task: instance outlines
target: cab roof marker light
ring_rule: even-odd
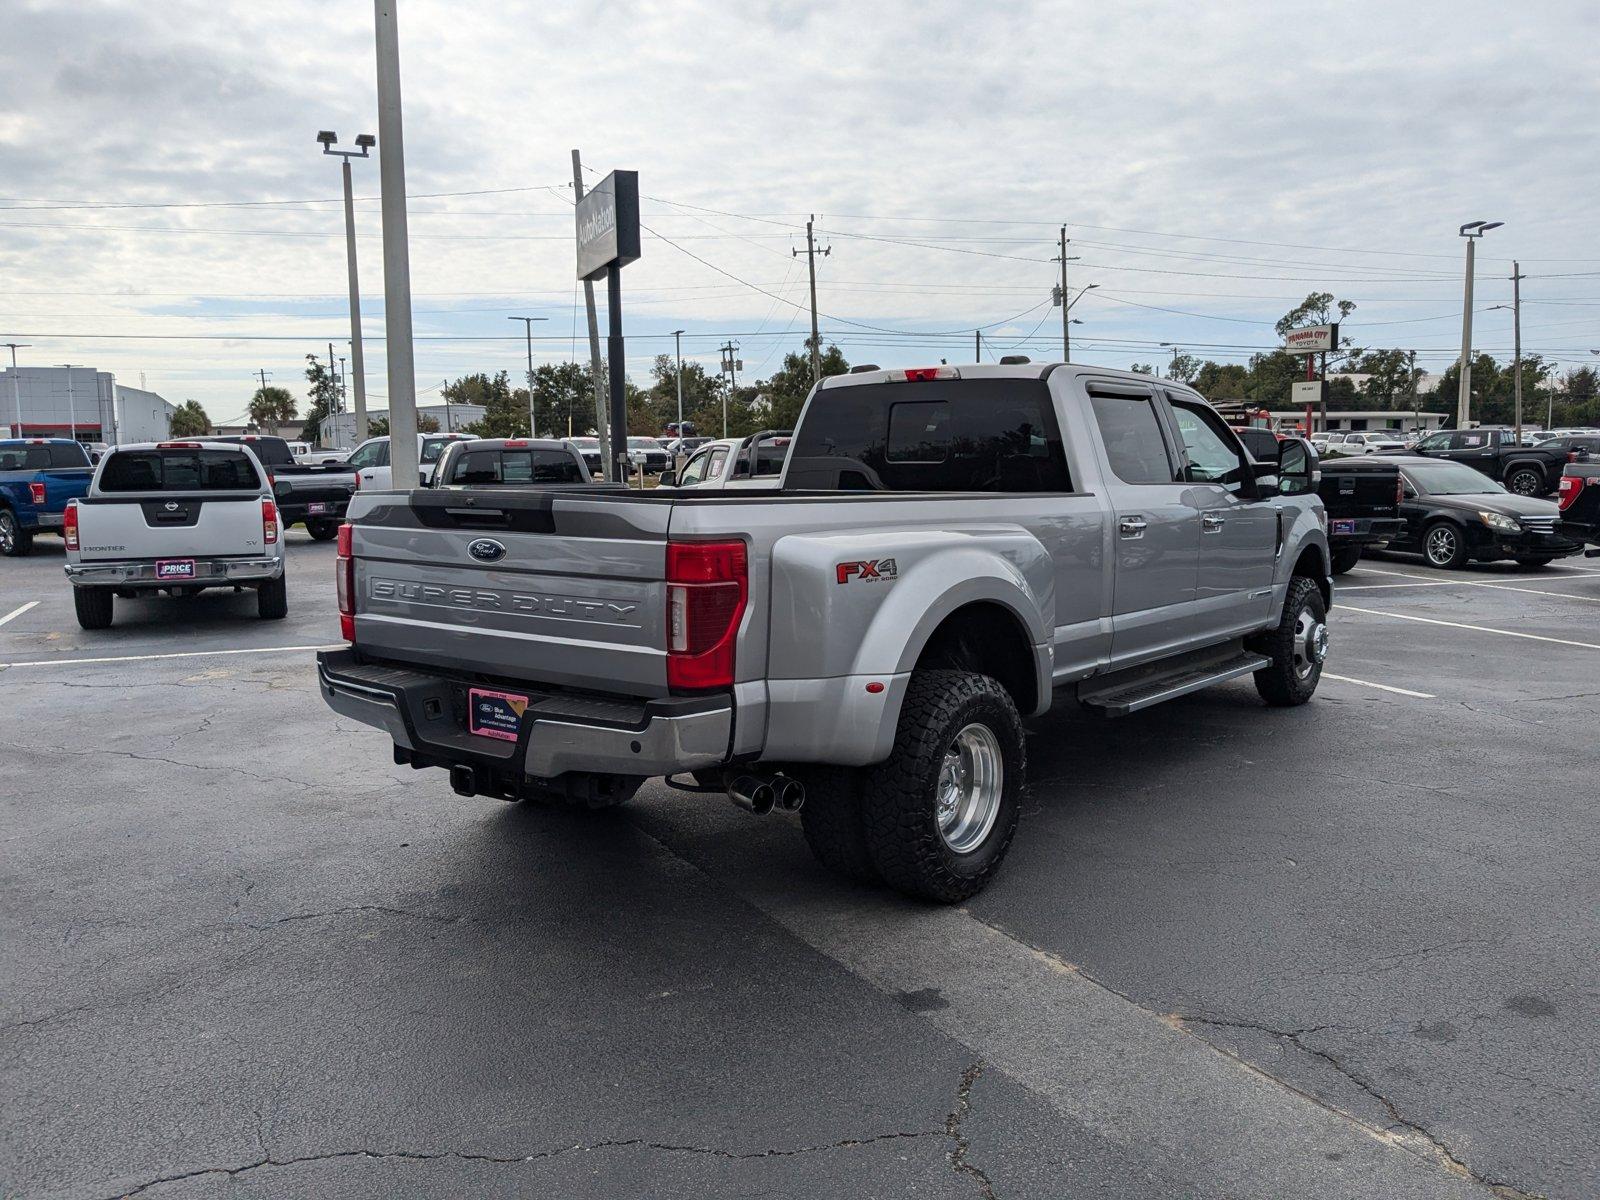
[[[934,367],[910,368],[888,371],[888,381],[925,382],[943,379],[960,379],[960,374],[956,367],[945,365]]]

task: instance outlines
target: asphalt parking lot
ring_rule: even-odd
[[[1600,682],[1600,560],[1572,559],[1533,574],[1495,565],[1447,575],[1400,556],[1367,561],[1339,580],[1329,674],[1308,707],[1268,711],[1246,680],[1113,722],[1062,712],[1032,722],[1030,800],[1005,873],[965,909],[930,909],[828,876],[810,860],[794,821],[651,785],[623,810],[584,817],[452,796],[443,774],[392,766],[382,734],[338,719],[318,698],[310,652],[337,639],[330,546],[290,535],[290,618],[259,622],[250,594],[120,603],[111,630],[77,629],[56,539],[0,566],[0,688],[5,698],[0,1194],[33,1197],[547,1195],[1300,1197],[1596,1196],[1600,1176],[1600,840],[1595,749]]]

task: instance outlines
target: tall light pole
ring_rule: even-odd
[[[377,140],[370,134],[360,134],[355,138],[356,151],[336,151],[337,135],[332,131],[321,131],[316,136],[325,154],[342,158],[342,171],[352,356],[355,364],[355,440],[358,444],[366,439],[368,434],[361,325],[361,316],[350,158],[366,158]]]
[[[69,399],[69,418],[72,440],[77,441],[75,410],[75,402],[71,372],[76,366],[81,368],[82,364],[63,363],[57,365],[67,370],[67,387]]]
[[[1170,348],[1172,353],[1173,358],[1172,367],[1169,371],[1169,378],[1175,379],[1175,370],[1181,351],[1180,347],[1174,343],[1166,342],[1161,342],[1160,346],[1164,348]]]
[[[537,433],[534,394],[534,377],[531,348],[531,324],[536,321],[545,321],[549,318],[520,316],[506,318],[512,320],[519,320],[524,322],[527,341],[527,382],[529,395],[530,437],[536,437]]]
[[[1461,225],[1459,235],[1467,240],[1464,293],[1462,350],[1460,367],[1456,427],[1463,430],[1467,427],[1470,411],[1472,321],[1475,251],[1475,241],[1488,231],[1502,226],[1503,222],[1486,222],[1481,220]]]
[[[11,375],[17,419],[15,436],[19,438],[23,437],[23,428],[22,409],[20,397],[20,384],[16,356],[17,348],[31,348],[31,344],[3,343],[4,346],[10,349],[12,362]]]
[[[685,331],[681,329],[674,331],[677,363],[676,381],[677,385],[677,435],[680,445],[685,435],[683,427],[683,381],[682,377],[683,367],[681,349],[681,336]]]
[[[379,109],[380,185],[384,258],[386,353],[392,487],[407,492],[418,487],[420,459],[418,451],[411,294],[397,14],[397,0],[375,0],[376,89]]]

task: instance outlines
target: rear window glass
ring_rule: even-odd
[[[101,492],[255,490],[261,487],[254,466],[244,454],[232,450],[175,448],[116,452],[104,463],[98,487]]]
[[[46,446],[23,446],[0,449],[0,470],[34,470],[48,468],[51,464],[50,448]]]
[[[228,437],[213,440],[225,441],[232,444],[247,445],[262,464],[267,466],[294,465],[294,459],[287,442],[281,438],[271,437]]]
[[[436,462],[440,457],[443,451],[453,439],[424,439],[421,446],[420,459],[421,463],[430,464]]]
[[[573,456],[565,451],[553,449],[528,449],[520,450],[478,449],[459,454],[453,461],[448,482],[453,484],[476,485],[505,483],[556,484],[588,482],[587,473]]]
[[[794,443],[786,484],[787,489],[845,490],[1051,492],[1072,490],[1048,387],[1039,379],[984,379],[873,384],[823,389],[814,394]]]

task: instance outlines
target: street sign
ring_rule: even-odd
[[[1339,322],[1329,324],[1304,327],[1290,330],[1285,334],[1285,350],[1291,354],[1323,352],[1337,350],[1339,342]]]
[[[1326,399],[1327,391],[1327,384],[1324,380],[1294,382],[1291,387],[1291,402],[1294,406],[1319,405]]]
[[[576,206],[577,272],[579,279],[596,280],[604,277],[611,266],[625,266],[641,256],[639,214],[638,175],[637,171],[614,171],[583,196]]]

